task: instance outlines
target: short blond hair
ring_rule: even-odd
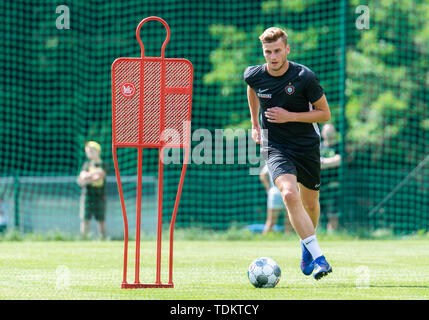
[[[260,40],[262,44],[267,43],[275,42],[279,39],[281,38],[286,46],[287,44],[287,40],[288,36],[286,32],[286,31],[277,27],[271,27],[267,29],[260,35],[259,40]]]
[[[101,151],[101,146],[98,142],[94,141],[88,141],[85,143],[85,147],[87,147],[95,149],[100,153]]]

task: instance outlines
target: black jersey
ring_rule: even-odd
[[[105,186],[106,176],[104,179],[99,181],[93,182],[89,184],[82,187],[82,194],[92,201],[93,198],[104,198],[106,190],[105,191]],[[83,165],[81,170],[84,170],[89,172],[98,168],[102,168],[105,172],[107,175],[107,168],[103,161],[101,160],[97,161],[87,160],[89,161],[85,161]]]
[[[272,123],[267,121],[264,112],[267,108],[274,107],[281,107],[291,112],[306,112],[313,109],[313,103],[320,99],[324,94],[323,90],[315,73],[305,66],[291,61],[289,61],[289,66],[287,71],[281,76],[272,76],[267,72],[266,64],[262,65],[251,66],[246,69],[244,73],[244,79],[249,86],[255,91],[259,99],[261,108],[260,117],[262,129],[268,129],[268,146],[273,145],[293,151],[301,151],[319,148],[320,142],[320,135],[319,128],[317,123],[290,122],[282,123]]]

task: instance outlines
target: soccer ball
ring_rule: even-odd
[[[272,288],[276,286],[280,279],[281,275],[281,271],[279,266],[276,261],[268,257],[262,257],[253,261],[250,265],[248,271],[248,277],[250,282],[254,287],[259,288]]]

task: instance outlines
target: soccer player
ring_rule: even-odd
[[[101,149],[100,144],[94,141],[88,141],[85,145],[85,153],[88,160],[83,163],[77,182],[82,189],[80,204],[81,232],[82,236],[86,237],[88,232],[91,218],[94,217],[98,223],[98,229],[103,240],[106,236],[105,220],[106,200],[105,184],[106,172],[105,167],[100,157]]]
[[[261,152],[265,157],[272,179],[280,191],[288,211],[290,222],[300,238],[302,251],[301,270],[306,275],[313,274],[314,279],[319,280],[333,270],[323,255],[318,243],[315,231],[319,220],[320,210],[319,196],[320,178],[320,134],[317,122],[327,122],[330,118],[330,109],[322,88],[314,72],[305,66],[287,59],[290,49],[287,40],[287,32],[274,26],[265,30],[259,37],[266,63],[262,65],[250,66],[244,71],[244,79],[247,84],[247,96],[250,110],[253,140],[259,144],[262,139],[267,142],[266,147],[262,143]]]

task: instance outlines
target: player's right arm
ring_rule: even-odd
[[[248,84],[247,89],[247,97],[250,111],[252,130],[252,139],[258,144],[260,144],[261,136],[261,130],[259,122],[259,113],[260,105],[259,100],[253,88],[251,88]]]
[[[79,175],[77,181],[78,185],[81,187],[85,186],[89,181],[89,174],[86,170],[82,170]]]
[[[89,171],[87,170],[88,166],[87,163],[84,163],[81,168],[80,172],[77,179],[77,184],[81,187],[83,187],[89,183],[90,175]]]

